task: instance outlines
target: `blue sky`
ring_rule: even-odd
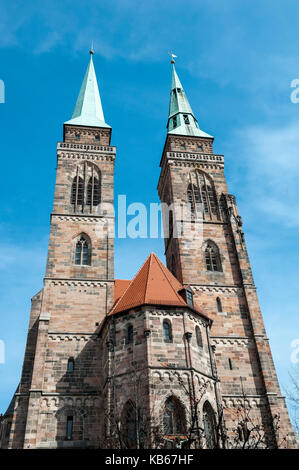
[[[177,70],[193,109],[203,130],[215,136],[214,152],[225,155],[226,175],[230,192],[236,195],[267,331],[282,388],[289,387],[291,341],[299,337],[298,305],[299,251],[297,246],[299,233],[298,191],[299,167],[299,104],[290,102],[291,80],[299,78],[298,33],[299,4],[294,0],[282,1],[189,0],[188,5],[175,0],[141,2],[136,0],[98,1],[7,1],[1,1],[0,39],[0,77],[6,84],[6,103],[0,105],[1,192],[0,215],[1,248],[0,252],[1,300],[0,335],[6,346],[6,363],[0,365],[0,411],[4,411],[18,382],[21,370],[29,316],[30,298],[41,288],[44,273],[55,180],[56,142],[62,140],[63,122],[70,119],[88,61],[88,50],[93,39],[96,54],[94,59],[106,120],[113,128],[112,143],[118,147],[115,174],[115,194],[126,194],[129,202],[159,202],[156,189],[159,173],[159,163],[165,139],[171,71],[168,54],[170,50],[178,55]],[[116,240],[115,255],[116,277],[127,278],[133,276],[150,251],[155,251],[164,260],[162,239]]]

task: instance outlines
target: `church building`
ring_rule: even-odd
[[[72,117],[63,124],[63,140],[57,144],[57,173],[46,270],[42,289],[33,297],[21,379],[7,411],[0,421],[0,448],[50,449],[61,448],[180,448],[265,447],[269,448],[294,447],[294,437],[284,398],[281,393],[251,271],[242,224],[235,197],[229,193],[224,174],[224,157],[213,152],[213,137],[200,129],[172,60],[172,75],[167,133],[161,159],[158,192],[163,212],[166,265],[152,252],[132,280],[114,279],[114,168],[117,147],[111,145],[111,127],[105,120],[93,62],[93,50],[90,59]]]

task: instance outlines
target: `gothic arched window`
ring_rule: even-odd
[[[195,215],[196,212],[198,212],[198,204],[202,202],[201,201],[199,190],[197,186],[195,185],[189,184],[187,191],[187,197],[191,215]]]
[[[72,186],[71,199],[71,205],[72,203],[76,209],[77,207],[78,206],[82,206],[84,203],[84,186],[83,179],[77,174],[73,180]]]
[[[217,310],[218,312],[222,312],[222,305],[221,301],[219,297],[216,298]]]
[[[202,334],[200,329],[199,326],[196,326],[196,336],[197,344],[199,348],[203,348],[203,343]]]
[[[171,397],[166,400],[164,411],[163,420],[164,434],[170,435],[179,434],[185,433],[186,430],[185,415],[183,406],[180,403],[175,397]]]
[[[209,402],[206,401],[203,407],[203,421],[207,448],[211,449],[215,448],[216,444],[216,423],[215,414],[212,407]]]
[[[79,210],[83,212],[84,210],[88,210],[92,213],[92,208],[98,205],[101,201],[101,173],[99,169],[95,164],[89,162],[85,162],[78,165],[76,169],[76,174],[73,179],[71,191],[71,203],[74,207],[75,212]]]
[[[163,337],[165,342],[172,342],[172,331],[171,322],[168,320],[164,320],[163,323]]]
[[[87,187],[87,205],[93,207],[93,206],[97,206],[100,202],[100,181],[99,177],[92,175],[89,179]]]
[[[219,250],[217,246],[214,242],[210,241],[209,240],[206,244],[205,251],[205,255],[206,267],[208,271],[222,271],[222,267],[221,263]]]
[[[75,264],[78,265],[90,265],[91,263],[91,245],[86,235],[82,234],[83,235],[80,235],[76,243],[75,252]]]
[[[138,410],[134,404],[130,399],[125,405],[122,412],[121,419],[121,426],[123,439],[123,443],[127,449],[131,449],[142,448],[142,418],[139,407]]]
[[[197,209],[197,205],[201,204],[201,211],[204,219],[208,216],[212,219],[216,216],[218,217],[218,206],[216,193],[214,188],[214,184],[211,177],[202,171],[197,170],[189,173],[189,183],[187,191],[187,198],[188,202],[191,207],[191,212],[194,216],[195,212],[199,212]]]

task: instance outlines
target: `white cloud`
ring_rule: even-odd
[[[242,191],[241,195],[248,207],[268,216],[273,222],[288,227],[299,227],[299,194],[298,190],[299,170],[299,122],[297,121],[283,127],[270,127],[264,126],[248,128],[238,132],[231,141],[234,142],[234,155],[233,159],[237,166],[233,169],[234,179],[242,180]]]

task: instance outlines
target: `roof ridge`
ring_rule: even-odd
[[[158,262],[159,267],[162,272],[166,278],[168,283],[178,299],[181,301],[184,300],[178,293],[178,292],[174,287],[171,282],[168,276],[167,269],[157,256],[154,253],[154,255]],[[182,284],[178,282],[180,281],[176,281],[180,284]],[[183,286],[182,287],[183,289]]]
[[[149,260],[147,273],[145,286],[144,295],[144,303],[147,296],[147,294],[149,282],[149,275],[152,262],[152,261],[154,254],[152,251],[147,259],[148,260]]]
[[[108,314],[109,314],[114,311],[117,307],[119,303],[123,298],[126,294],[132,284],[136,278],[139,274],[140,272],[147,262],[149,258],[149,256],[148,256],[142,265],[139,269],[136,274],[130,282],[126,289],[125,289],[123,293],[119,298]]]

